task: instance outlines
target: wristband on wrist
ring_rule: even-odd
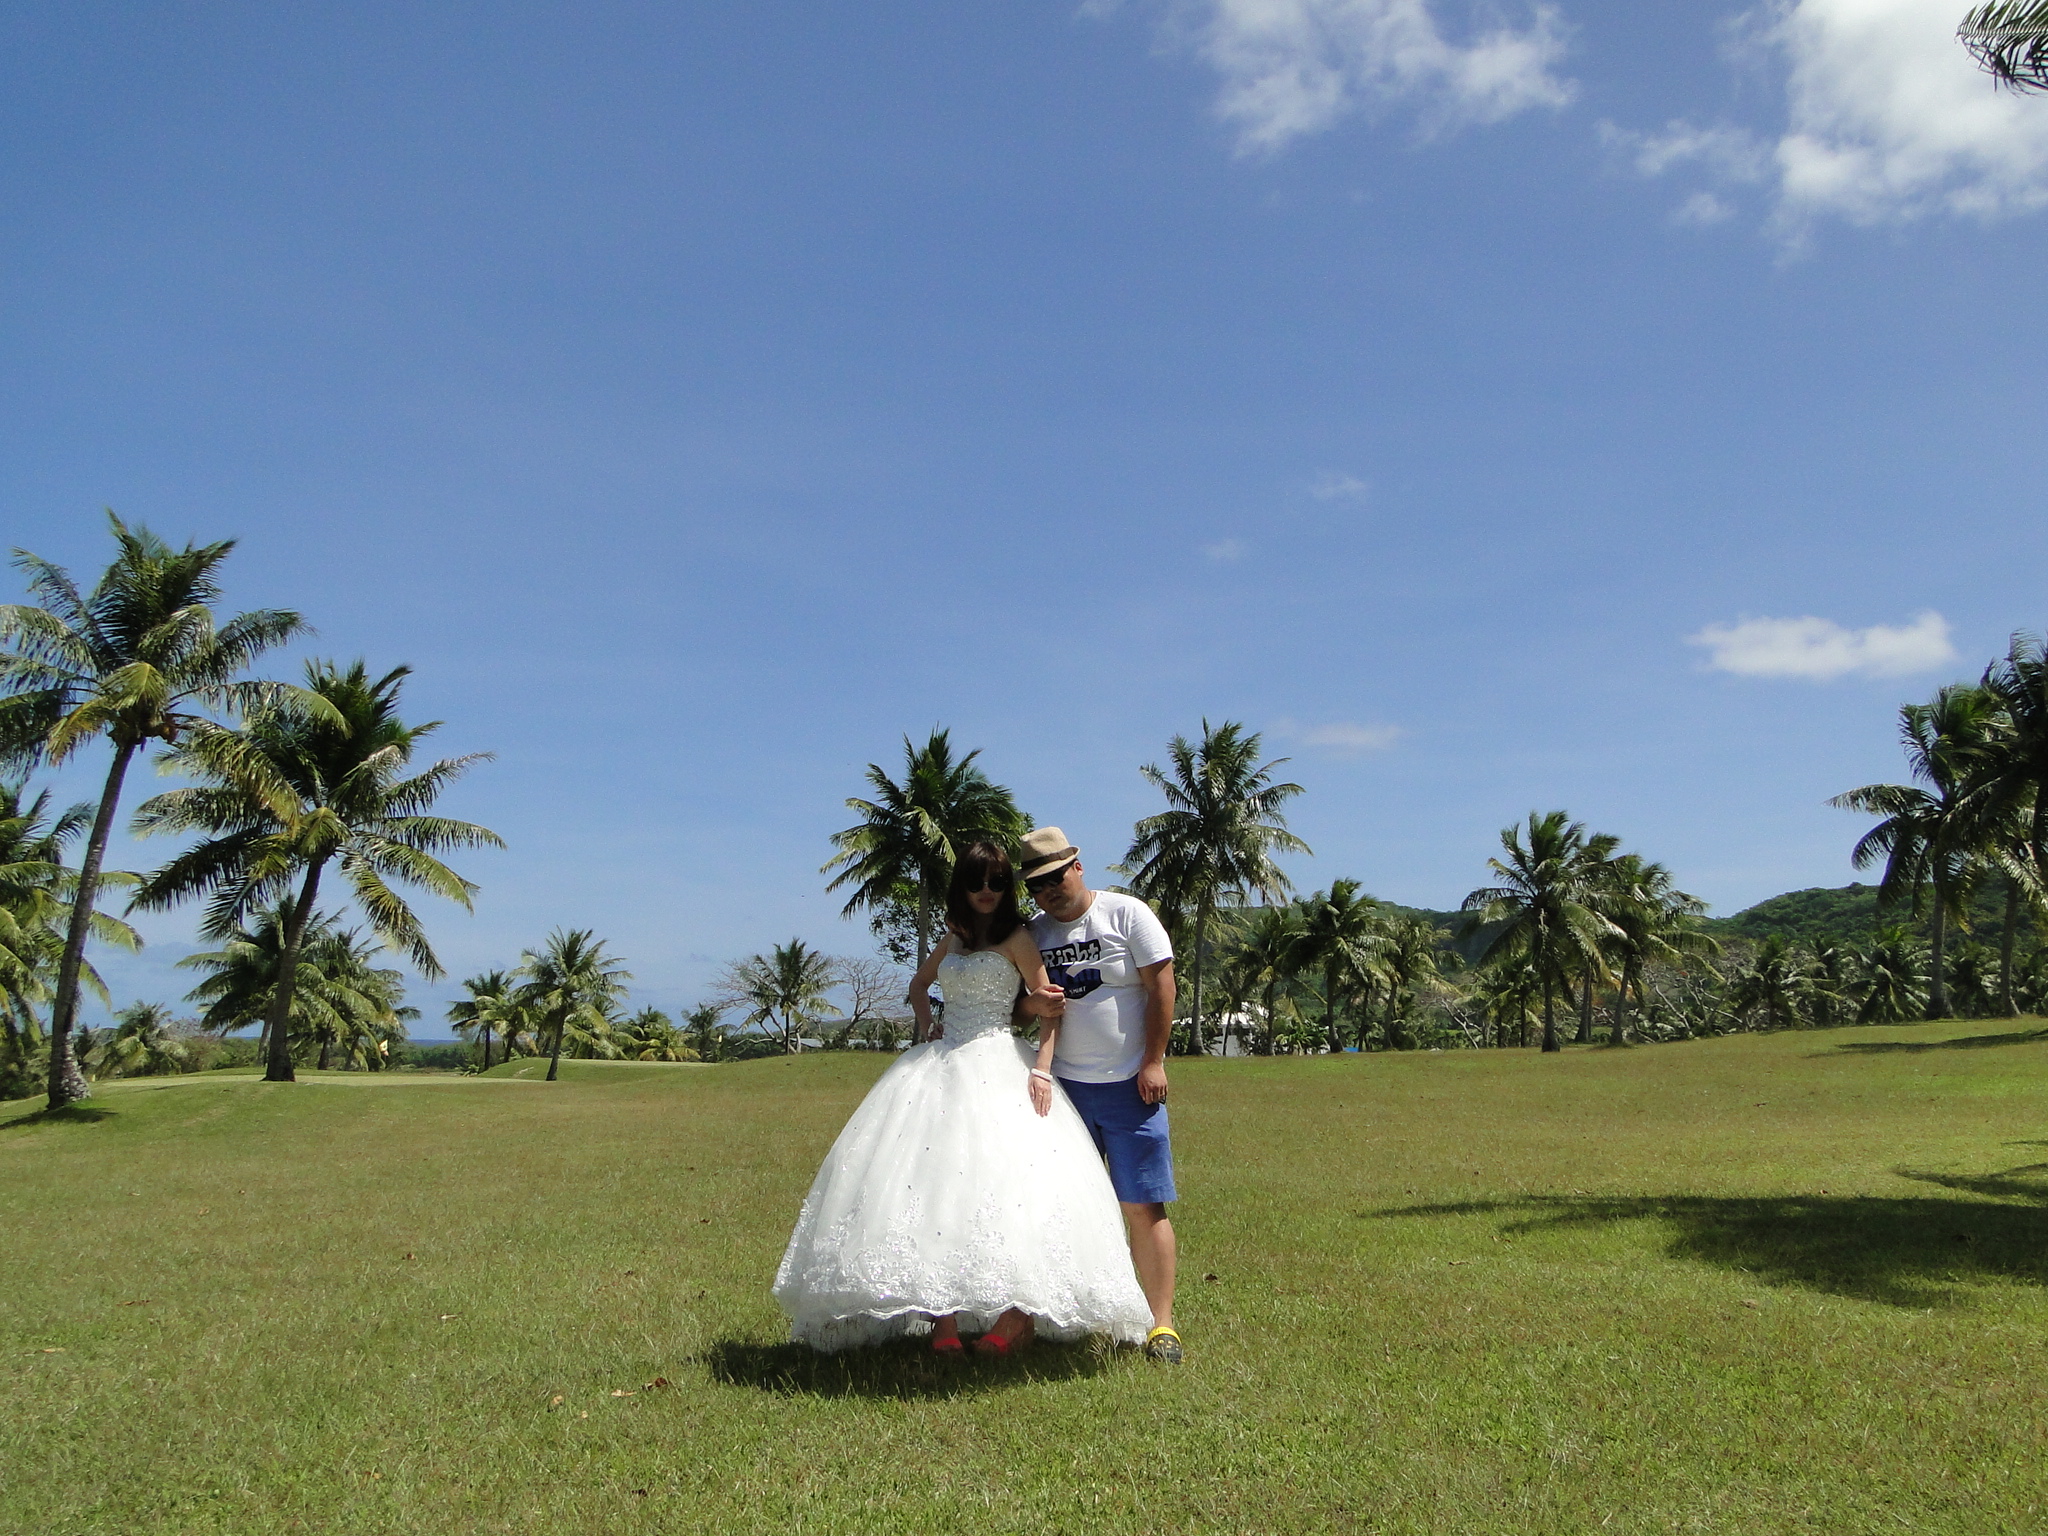
[[[1049,1083],[1056,1081],[1049,1072],[1034,1067],[1031,1070],[1031,1076],[1042,1079]]]

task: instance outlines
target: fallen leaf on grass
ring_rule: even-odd
[[[554,1394],[550,1400],[548,1406],[550,1410],[562,1403],[564,1399],[562,1394]]]
[[[132,1300],[119,1303],[124,1307],[132,1307],[150,1304],[151,1299],[145,1298],[143,1299]]]
[[[1741,1303],[1744,1307],[1752,1309],[1760,1309],[1761,1305],[1760,1301],[1746,1299]]]
[[[638,1389],[613,1389],[610,1394],[613,1398],[620,1398],[632,1395],[637,1395]]]
[[[403,1255],[403,1259],[407,1261],[414,1260],[415,1256],[413,1252],[409,1251]]]
[[[1203,1280],[1206,1282],[1215,1282],[1219,1280],[1219,1276],[1213,1272],[1203,1274]]]
[[[1462,1265],[1468,1265],[1474,1261],[1469,1260],[1459,1260],[1449,1261],[1449,1267],[1455,1267]]]
[[[700,1218],[700,1224],[709,1224],[710,1218],[706,1217],[704,1218]]]
[[[648,1497],[648,1490],[645,1488],[636,1488],[630,1491],[637,1497]]]
[[[579,1419],[587,1419],[589,1415],[587,1411],[579,1411]]]
[[[44,1347],[41,1351],[42,1353],[49,1354],[68,1352],[68,1349],[64,1347]]]
[[[443,1321],[453,1320],[459,1316],[459,1314],[440,1314],[438,1320]]]
[[[210,1214],[210,1208],[201,1208],[197,1214],[202,1215]]]
[[[666,1377],[658,1376],[651,1381],[644,1384],[643,1390],[654,1390],[668,1387],[672,1385]]]

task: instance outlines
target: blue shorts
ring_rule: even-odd
[[[1060,1078],[1060,1082],[1106,1160],[1115,1195],[1122,1204],[1168,1203],[1176,1198],[1172,1166],[1168,1115],[1165,1103],[1147,1104],[1140,1097],[1135,1078],[1103,1083],[1081,1082]]]

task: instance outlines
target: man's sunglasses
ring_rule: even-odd
[[[1055,870],[1029,878],[1024,882],[1026,891],[1035,896],[1061,883],[1073,866],[1073,860]]]
[[[1014,875],[1007,871],[1002,872],[988,871],[983,874],[979,883],[968,886],[966,892],[971,895],[985,889],[1000,893],[1012,889],[1014,884]]]

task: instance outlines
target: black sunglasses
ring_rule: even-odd
[[[1028,878],[1024,883],[1027,892],[1036,895],[1062,882],[1073,865],[1073,861],[1069,861],[1054,871]]]
[[[979,883],[968,885],[965,892],[970,895],[975,894],[984,889],[1000,892],[1012,889],[1014,884],[1014,875],[1006,871],[1001,873],[991,870],[984,873]]]

